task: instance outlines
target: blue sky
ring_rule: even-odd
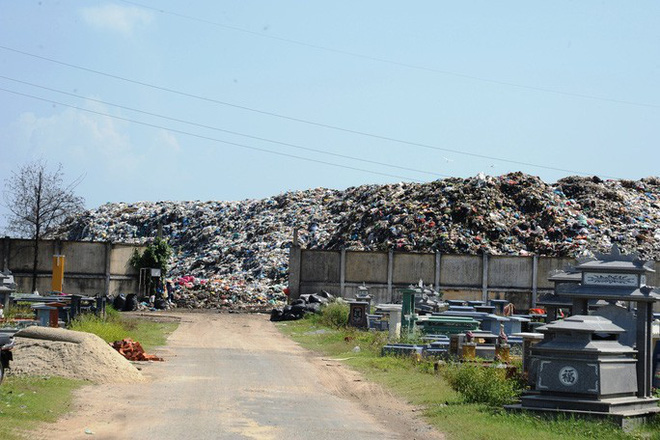
[[[658,174],[660,126],[660,3],[652,1],[475,1],[453,2],[338,1],[328,2],[292,1],[154,1],[0,0],[0,176],[4,182],[14,168],[34,159],[63,164],[68,179],[86,175],[78,190],[90,209],[106,202],[150,200],[234,200],[265,197],[286,191],[322,187],[339,189],[369,183],[385,183],[524,171],[550,182],[576,173],[632,179]]]

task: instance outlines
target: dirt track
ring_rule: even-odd
[[[444,437],[416,419],[413,408],[395,399],[379,387],[364,381],[360,376],[334,361],[323,359],[303,349],[280,334],[265,315],[205,314],[181,314],[181,325],[169,338],[167,347],[157,353],[165,358],[167,362],[146,364],[142,370],[149,380],[145,383],[131,384],[96,385],[83,388],[77,394],[74,410],[56,424],[44,426],[33,438],[68,439],[297,439],[439,439]]]

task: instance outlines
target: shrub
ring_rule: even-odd
[[[159,238],[155,238],[144,250],[142,253],[136,248],[133,253],[129,261],[131,265],[137,269],[146,268],[161,268],[161,277],[165,277],[168,270],[168,264],[172,254],[172,248],[165,239]]]
[[[72,330],[86,332],[95,334],[104,340],[110,343],[128,337],[128,332],[119,320],[115,318],[104,319],[95,315],[90,313],[86,313],[78,316],[70,322],[68,327]]]
[[[441,373],[453,389],[459,392],[467,403],[482,403],[491,406],[501,406],[512,402],[519,397],[522,390],[521,382],[514,378],[507,378],[507,369],[468,363],[453,363],[445,366]]]
[[[5,319],[9,320],[16,319],[35,319],[35,312],[29,303],[16,303],[4,311],[4,315]]]
[[[324,306],[321,312],[321,323],[329,327],[338,328],[346,327],[348,323],[349,313],[349,305],[345,303],[335,301]]]

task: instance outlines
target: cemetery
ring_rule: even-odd
[[[389,342],[382,347],[382,356],[410,356],[414,358],[432,360],[438,365],[455,362],[511,369],[516,360],[522,361],[522,375],[527,381],[519,402],[506,405],[507,411],[533,413],[551,417],[560,414],[571,417],[606,418],[626,430],[647,422],[660,411],[658,400],[653,394],[657,366],[658,315],[653,313],[653,306],[660,298],[660,292],[646,282],[654,272],[653,263],[640,259],[636,254],[624,255],[614,245],[610,252],[582,258],[561,270],[548,274],[555,287],[552,292],[542,296],[531,313],[516,313],[506,300],[475,301],[443,300],[442,294],[422,283],[399,290],[401,303],[372,303],[368,285],[361,286],[355,299],[349,300],[349,325],[366,331],[387,332]]]

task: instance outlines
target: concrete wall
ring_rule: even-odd
[[[316,251],[302,250],[301,275],[302,279],[313,282],[321,282],[338,283],[340,280],[340,253],[328,251]]]
[[[488,259],[488,287],[509,289],[507,288],[531,289],[533,278],[533,258],[525,257],[499,256],[490,256]]]
[[[554,288],[548,277],[552,271],[576,264],[575,259],[531,256],[485,256],[419,253],[337,251],[300,250],[294,247],[291,253],[301,252],[300,264],[294,259],[290,260],[290,289],[294,299],[301,293],[312,293],[324,290],[335,295],[354,299],[360,285],[366,284],[375,301],[380,303],[396,301],[401,298],[398,289],[418,283],[421,278],[425,285],[432,285],[443,292],[445,299],[463,299],[472,300],[505,299],[515,304],[519,310],[535,306],[537,296]],[[658,286],[660,278],[657,272],[648,277],[648,284]]]
[[[358,252],[346,251],[346,274],[345,281],[348,282],[360,283],[364,282],[369,283],[380,283],[387,282],[388,268],[388,252]]]
[[[575,265],[576,263],[575,259],[564,257],[538,257],[538,274],[548,274],[555,270],[561,270],[570,265]],[[542,289],[551,289],[554,287],[553,283],[549,281],[547,276],[540,276],[538,280],[538,286]]]
[[[436,280],[435,269],[435,264],[436,258],[435,254],[393,253],[393,284],[418,284],[419,280],[423,280],[424,284],[434,284]]]
[[[468,287],[481,288],[483,281],[482,258],[478,256],[441,254],[440,277],[441,285],[449,287]]]
[[[78,242],[54,240],[42,240],[39,247],[37,277],[37,289],[42,295],[51,291],[53,255],[65,255],[64,274],[64,292],[94,296],[100,294],[136,293],[138,289],[138,273],[128,262],[135,248],[141,248],[141,246],[100,242]],[[32,285],[33,244],[31,240],[5,238],[1,239],[0,252],[0,263],[3,269],[9,269],[14,276],[18,292],[30,292]]]

